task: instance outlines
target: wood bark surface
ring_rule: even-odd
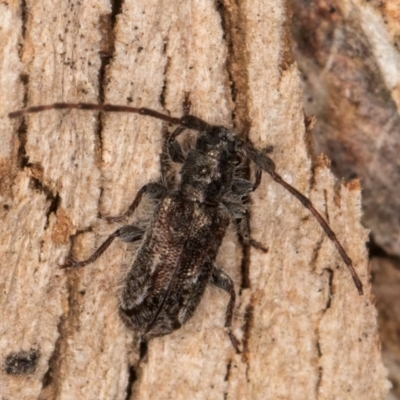
[[[304,102],[306,113],[316,115],[317,121],[312,132],[317,151],[323,151],[332,161],[332,169],[336,176],[348,179],[359,177],[362,186],[363,224],[371,230],[370,254],[373,274],[373,292],[376,296],[384,361],[389,370],[389,376],[392,383],[391,400],[400,399],[400,354],[399,350],[400,336],[400,324],[397,295],[400,291],[396,274],[400,252],[400,158],[400,0],[375,1],[343,0],[314,0],[310,1],[292,0],[291,5],[293,11],[292,28],[296,60],[299,66],[304,87]]]
[[[378,310],[378,321],[380,336],[382,344],[382,357],[385,365],[388,369],[388,376],[392,384],[389,400],[398,400],[400,397],[400,370],[399,366],[400,354],[400,344],[398,338],[400,322],[400,262],[396,259],[374,257],[371,261],[371,272],[373,276],[373,293],[376,298],[376,306]]]
[[[294,12],[293,27],[297,61],[303,76],[306,112],[317,116],[318,121],[313,132],[317,148],[332,158],[332,167],[336,175],[348,179],[359,177],[363,190],[363,222],[371,231],[371,235],[375,243],[390,255],[400,257],[400,134],[400,0],[391,0],[366,2],[357,0],[315,0],[311,1],[293,0],[291,4]]]
[[[338,185],[329,170],[329,161],[322,156],[312,163],[308,120],[304,117],[300,77],[291,52],[290,11],[285,1],[125,1],[121,4],[98,0],[58,2],[28,0],[22,4],[12,1],[0,3],[0,37],[1,55],[0,106],[1,135],[0,160],[1,185],[0,360],[0,398],[4,399],[382,399],[389,388],[382,363],[374,303],[370,290],[366,244],[368,233],[360,224],[361,210],[360,184],[356,181]],[[264,174],[261,185],[251,198],[252,236],[270,249],[267,254],[240,246],[232,229],[225,239],[216,263],[233,277],[238,295],[233,331],[243,340],[244,352],[236,355],[224,329],[224,315],[228,295],[210,286],[193,318],[181,329],[168,336],[151,340],[146,351],[140,351],[136,335],[121,323],[117,310],[117,294],[127,246],[117,242],[96,262],[76,271],[59,269],[73,242],[73,252],[79,259],[87,256],[116,228],[99,219],[98,212],[115,216],[125,210],[141,186],[160,177],[163,123],[141,116],[73,111],[66,112],[50,111],[17,120],[8,120],[7,113],[24,106],[64,101],[105,102],[149,107],[180,116],[185,92],[190,92],[193,113],[211,123],[231,127],[261,149],[271,145],[278,171],[287,181],[309,196],[330,224],[348,252],[364,285],[364,295],[359,297],[347,269],[330,240],[302,204]],[[34,359],[30,373],[11,375],[6,363],[23,351]]]

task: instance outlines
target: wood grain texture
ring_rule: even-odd
[[[315,114],[318,120],[313,131],[317,149],[332,158],[332,168],[336,175],[347,179],[360,178],[363,189],[363,222],[371,231],[371,235],[375,243],[389,254],[399,257],[400,253],[400,163],[399,159],[400,143],[399,131],[400,127],[400,0],[363,2],[357,0],[313,1],[292,0],[291,4],[296,17],[293,21],[293,29],[297,60],[304,80],[305,106],[307,113]]]
[[[389,387],[382,364],[365,245],[368,233],[360,224],[360,187],[356,181],[337,186],[325,158],[318,158],[311,169],[309,138],[304,119],[301,86],[296,65],[291,54],[290,15],[286,2],[246,1],[124,1],[120,9],[106,1],[66,2],[26,2],[23,9],[15,2],[1,4],[1,49],[0,114],[2,130],[1,166],[1,274],[0,363],[12,352],[36,348],[40,355],[36,371],[28,376],[9,375],[0,369],[1,397],[11,399],[222,399],[382,399]],[[101,116],[90,112],[45,112],[22,120],[8,121],[7,113],[23,106],[61,101],[101,101],[150,107],[180,115],[185,91],[191,93],[192,113],[211,123],[233,127],[260,148],[272,146],[278,173],[309,197],[327,219],[350,255],[364,284],[365,295],[359,297],[346,268],[332,244],[305,208],[265,175],[251,202],[252,236],[270,249],[266,255],[252,249],[243,254],[232,230],[227,236],[216,262],[230,273],[240,294],[235,315],[235,334],[244,341],[245,353],[236,355],[223,327],[227,295],[214,288],[208,289],[194,317],[181,330],[150,342],[146,354],[141,357],[135,335],[122,324],[117,313],[116,295],[126,246],[116,242],[96,263],[74,272],[57,268],[68,252],[73,238],[75,255],[83,259],[115,228],[96,218],[98,212],[113,215],[123,212],[142,185],[159,177],[163,123],[145,117],[113,114]]]

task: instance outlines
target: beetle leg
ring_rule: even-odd
[[[232,325],[233,311],[235,304],[236,295],[234,289],[234,285],[232,280],[228,274],[222,269],[218,267],[214,266],[211,278],[211,283],[215,286],[223,290],[229,294],[230,298],[226,309],[225,322],[225,326],[228,330],[228,334],[231,341],[234,347],[239,354],[240,352],[240,348],[239,350],[240,342],[235,336],[232,331]]]
[[[127,225],[118,229],[107,238],[100,246],[90,257],[85,260],[80,261],[75,258],[71,254],[66,257],[65,263],[60,268],[75,267],[82,267],[88,264],[93,262],[102,255],[105,250],[109,247],[115,238],[119,238],[125,242],[134,242],[140,240],[143,236],[145,231],[142,229],[133,225]]]
[[[168,190],[165,186],[158,182],[152,182],[143,186],[138,192],[135,197],[133,201],[126,212],[118,216],[107,216],[100,214],[99,217],[106,220],[108,222],[119,222],[131,216],[134,211],[139,205],[142,199],[143,194],[147,194],[151,199],[155,200],[159,200]]]

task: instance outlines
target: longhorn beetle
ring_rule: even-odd
[[[191,317],[199,303],[206,287],[210,283],[227,292],[230,297],[226,311],[225,326],[233,346],[239,352],[239,342],[232,332],[232,319],[236,296],[232,280],[226,272],[214,264],[220,246],[231,219],[237,222],[239,235],[244,242],[261,250],[267,251],[249,235],[249,214],[243,200],[260,185],[262,171],[267,173],[301,202],[314,216],[335,246],[348,268],[359,294],[363,294],[362,284],[349,257],[329,225],[306,197],[285,181],[276,171],[273,160],[250,143],[239,139],[233,131],[222,126],[211,125],[199,118],[188,113],[188,107],[181,118],[175,118],[151,109],[117,105],[80,103],[56,103],[26,108],[9,114],[10,119],[50,109],[69,109],[92,110],[107,112],[129,112],[152,117],[178,126],[167,139],[167,149],[172,161],[182,164],[180,182],[176,190],[170,190],[160,182],[148,183],[141,188],[125,213],[116,217],[104,217],[110,222],[120,221],[131,215],[141,202],[142,196],[146,194],[158,204],[145,230],[135,225],[126,225],[113,232],[88,259],[79,262],[70,254],[62,267],[82,267],[96,260],[110,245],[115,237],[127,242],[141,241],[136,257],[125,278],[119,304],[121,317],[130,327],[137,330],[147,339],[168,334],[177,329]],[[186,129],[198,131],[195,147],[186,156],[176,138]],[[247,159],[255,163],[255,177],[254,182],[238,177],[239,164]]]

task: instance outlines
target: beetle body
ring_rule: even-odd
[[[226,326],[236,349],[238,342],[231,332],[232,312],[235,300],[235,295],[232,281],[224,271],[214,265],[219,248],[231,219],[230,211],[235,201],[224,203],[224,195],[228,200],[232,189],[236,167],[240,160],[237,154],[235,136],[223,127],[214,129],[213,135],[207,130],[200,133],[197,139],[196,147],[189,152],[184,161],[181,172],[181,181],[177,190],[169,191],[165,188],[160,201],[145,232],[136,257],[124,280],[124,285],[120,298],[120,312],[125,322],[148,338],[165,335],[177,329],[192,316],[202,297],[208,283],[212,283],[227,291],[231,295],[226,317]],[[175,141],[170,143],[175,149],[180,145]]]
[[[199,303],[206,287],[210,283],[227,292],[229,296],[225,318],[225,325],[233,345],[239,352],[239,342],[231,331],[235,296],[233,281],[225,271],[214,264],[220,246],[231,219],[236,223],[237,232],[243,243],[267,251],[260,244],[250,237],[249,214],[244,199],[260,185],[262,171],[267,173],[294,196],[311,212],[335,246],[348,268],[359,294],[363,294],[362,285],[349,257],[327,222],[304,195],[285,181],[275,170],[275,165],[272,159],[249,143],[241,140],[235,133],[224,127],[211,125],[197,117],[188,114],[188,106],[184,107],[184,115],[180,118],[174,118],[151,109],[126,106],[89,104],[85,103],[58,103],[51,105],[33,107],[10,113],[9,117],[18,117],[33,112],[38,112],[50,109],[72,109],[97,110],[111,112],[130,112],[159,119],[179,126],[167,139],[166,147],[172,161],[182,164],[179,187],[170,189],[160,182],[147,184],[140,189],[131,205],[123,215],[116,217],[104,217],[110,222],[120,221],[133,214],[145,193],[159,204],[145,230],[134,225],[126,225],[116,230],[87,260],[79,261],[69,254],[63,267],[82,267],[96,260],[109,246],[116,237],[126,242],[141,241],[135,260],[127,272],[120,298],[120,312],[124,320],[146,338],[165,335],[177,329],[191,317]],[[198,132],[195,148],[185,155],[176,139],[187,128]],[[240,178],[240,162],[250,160],[255,166],[255,182]]]
[[[211,207],[188,200],[177,190],[163,198],[153,216],[132,266],[128,271],[120,298],[120,309],[122,317],[134,328],[145,334],[147,338],[164,335],[176,330],[192,316],[211,278],[216,257],[230,219],[228,212],[222,207]]]

